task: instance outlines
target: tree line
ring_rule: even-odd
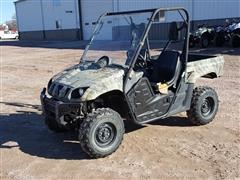
[[[0,25],[0,30],[5,30],[7,25],[8,29],[8,30],[17,31],[17,26],[16,15],[14,14],[11,19],[12,20],[7,20],[5,23]]]

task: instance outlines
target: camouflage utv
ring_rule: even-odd
[[[196,80],[201,77],[210,78],[217,78],[223,74],[223,57],[189,54],[188,50],[190,21],[187,11],[182,8],[172,8],[168,9],[152,9],[133,11],[106,13],[98,19],[93,35],[82,56],[80,63],[54,76],[49,82],[47,88],[44,88],[41,94],[41,100],[47,126],[51,130],[57,132],[72,130],[78,130],[80,143],[83,150],[94,158],[104,157],[111,154],[118,148],[122,141],[125,130],[123,121],[131,121],[139,125],[162,119],[186,111],[189,119],[194,125],[203,125],[213,121],[218,109],[218,97],[216,91],[209,87],[193,87]],[[168,16],[168,13],[175,13],[179,15],[178,22],[161,23],[176,16]],[[168,39],[161,34],[168,31]]]

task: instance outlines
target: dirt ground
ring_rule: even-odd
[[[185,113],[141,127],[127,126],[123,143],[115,153],[108,157],[96,160],[89,159],[81,149],[74,133],[54,134],[45,127],[41,114],[39,96],[40,92],[54,74],[78,62],[83,51],[81,42],[48,42],[36,43],[8,42],[0,42],[1,56],[1,94],[0,111],[1,115],[0,122],[0,150],[1,154],[0,165],[0,179],[53,179],[116,178],[149,179],[154,178],[167,179],[171,178],[186,179],[227,179],[240,178],[240,80],[240,49],[222,48],[218,49],[212,48],[208,50],[194,50],[202,53],[215,54],[223,54],[225,58],[225,73],[223,77],[215,80],[203,79],[199,80],[197,85],[208,85],[216,89],[219,95],[220,103],[219,111],[214,121],[207,125],[199,127],[191,125],[186,118]]]

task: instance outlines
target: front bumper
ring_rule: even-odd
[[[45,116],[50,116],[56,119],[56,121],[62,124],[63,123],[61,119],[60,121],[60,118],[66,115],[68,115],[73,112],[81,112],[81,111],[83,107],[83,103],[79,102],[80,103],[68,103],[52,99],[52,98],[47,97],[46,92],[46,88],[44,88],[41,93],[40,96],[41,103],[42,107],[42,110]]]

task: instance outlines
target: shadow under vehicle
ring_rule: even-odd
[[[178,113],[186,111],[190,121],[196,125],[203,125],[211,122],[214,118],[218,110],[218,97],[216,91],[209,87],[196,87],[194,90],[194,84],[198,78],[202,77],[211,78],[217,78],[223,74],[223,68],[224,60],[222,56],[211,56],[195,54],[189,54],[189,32],[190,22],[188,12],[182,8],[165,8],[163,9],[150,9],[133,11],[104,13],[98,20],[93,35],[82,56],[79,64],[73,66],[54,76],[49,82],[47,88],[44,88],[40,96],[45,117],[45,121],[49,129],[58,132],[74,129],[79,131],[79,139],[82,149],[89,155],[94,158],[104,157],[114,152],[122,142],[124,134],[124,125],[123,120],[132,121],[137,125],[141,125],[172,116]],[[165,45],[158,49],[152,47],[148,36],[151,29],[156,22],[159,26],[165,17],[169,17],[168,13],[176,13],[182,21],[177,23],[176,21],[169,24],[168,31],[168,39],[160,43]],[[108,47],[107,41],[102,41],[103,38],[107,39],[114,26],[118,37],[126,38],[119,42],[113,42],[115,47],[122,50],[111,52],[103,50]],[[115,63],[113,62],[125,61],[125,64]],[[122,31],[126,33],[122,37]],[[129,36],[126,32],[128,28]],[[178,35],[183,34],[182,38]],[[98,46],[100,50],[96,50]]]

